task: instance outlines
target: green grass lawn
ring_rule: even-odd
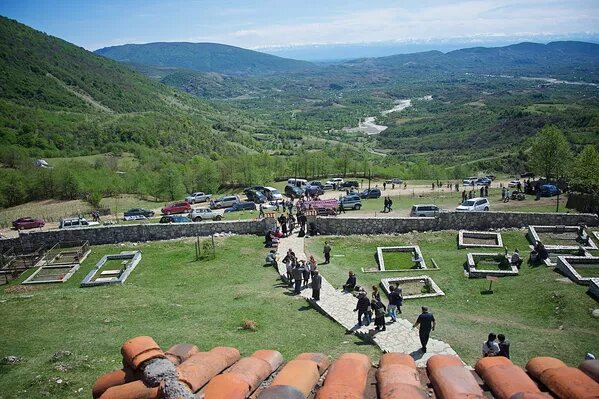
[[[266,251],[262,245],[262,237],[238,236],[217,240],[216,260],[194,262],[194,243],[187,241],[158,242],[134,246],[116,245],[92,247],[92,253],[70,280],[63,284],[36,286],[29,292],[6,293],[3,286],[0,295],[0,356],[15,355],[24,358],[20,364],[0,365],[0,398],[88,398],[95,378],[121,366],[120,347],[125,340],[140,335],[151,335],[164,349],[176,343],[190,342],[205,350],[220,345],[237,347],[246,356],[258,349],[266,348],[279,350],[287,360],[304,351],[322,352],[334,356],[347,352],[362,352],[377,360],[381,352],[376,347],[363,342],[353,335],[346,335],[342,327],[309,307],[305,301],[285,295],[286,289],[278,287],[277,272],[271,267],[263,267]],[[123,286],[79,288],[79,283],[104,254],[121,252],[127,250],[142,250],[142,261]],[[255,321],[258,327],[256,332],[237,329],[245,318]],[[73,354],[57,361],[52,360],[53,353],[68,350]],[[61,362],[72,368],[66,371],[58,371]],[[31,273],[25,273],[17,282],[26,278]]]
[[[412,252],[383,252],[383,255],[385,267],[386,270],[409,270],[415,268],[412,259],[414,255]]]
[[[468,249],[457,250],[456,232],[426,232],[388,237],[321,237],[309,239],[306,246],[308,255],[313,254],[320,260],[324,240],[331,241],[333,250],[331,264],[319,266],[321,273],[335,286],[339,287],[346,281],[348,269],[357,273],[358,285],[369,287],[379,284],[381,278],[429,274],[447,296],[420,300],[408,300],[404,302],[403,317],[411,321],[415,320],[422,305],[428,305],[434,313],[438,323],[434,337],[448,342],[468,364],[473,364],[480,356],[480,349],[489,332],[504,333],[511,342],[513,359],[518,364],[523,365],[533,356],[555,356],[574,366],[578,365],[587,352],[599,353],[599,319],[593,318],[590,312],[599,307],[598,302],[586,294],[587,287],[560,281],[563,276],[546,267],[529,268],[525,263],[517,277],[504,277],[493,283],[494,294],[490,295],[481,294],[490,284],[484,279],[466,279],[462,272]],[[391,273],[360,273],[361,268],[377,267],[373,256],[377,246],[395,246],[419,244],[427,264],[433,257],[440,268],[436,271],[423,271],[405,272],[395,275]],[[526,252],[529,244],[525,236],[526,230],[502,232],[503,241],[511,252],[516,248]]]

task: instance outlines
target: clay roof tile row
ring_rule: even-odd
[[[103,399],[245,399],[250,397],[260,399],[339,399],[401,399],[423,399],[427,398],[450,399],[480,399],[492,397],[498,399],[539,399],[556,397],[562,399],[599,399],[599,360],[584,361],[579,368],[569,367],[557,358],[537,357],[530,360],[524,369],[513,364],[509,359],[501,357],[483,358],[476,363],[474,372],[465,367],[461,359],[453,355],[434,355],[427,362],[426,370],[432,391],[429,386],[426,375],[419,373],[413,358],[409,354],[387,353],[381,356],[376,376],[377,396],[368,390],[369,376],[372,371],[370,358],[362,354],[354,353],[343,354],[331,364],[328,357],[321,353],[303,353],[285,364],[281,354],[273,350],[260,350],[242,359],[238,349],[229,347],[217,347],[203,353],[193,344],[176,344],[164,353],[152,338],[143,336],[134,338],[124,343],[121,349],[124,367],[101,376],[92,387],[92,397]],[[158,380],[146,381],[142,371],[150,366],[163,366],[165,362],[171,372],[165,372]]]

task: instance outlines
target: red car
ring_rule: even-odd
[[[22,217],[12,222],[13,227],[18,230],[24,229],[28,229],[42,227],[46,224],[45,223],[42,219],[34,219],[30,217]]]
[[[192,208],[190,204],[188,202],[182,201],[183,202],[178,202],[170,204],[161,209],[162,214],[167,214],[165,215],[183,213],[187,213],[191,212]]]

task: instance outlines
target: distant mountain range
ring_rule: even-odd
[[[316,67],[309,62],[293,60],[232,46],[212,43],[196,43],[174,42],[171,43],[130,44],[99,49],[95,53],[117,61],[133,64],[143,64],[161,67],[170,67],[205,72],[217,72],[232,75],[254,75],[276,73],[285,73],[303,71]]]

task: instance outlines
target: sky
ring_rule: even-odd
[[[599,38],[599,0],[574,0],[564,1],[542,0],[422,0],[415,1],[351,0],[144,0],[1,0],[0,14],[90,50],[122,44],[178,41],[223,43],[256,50],[274,53],[296,48],[338,45],[361,45],[376,46],[392,44],[429,46],[433,49],[441,43],[454,42],[480,44],[505,42],[532,41],[543,42],[562,39]]]

